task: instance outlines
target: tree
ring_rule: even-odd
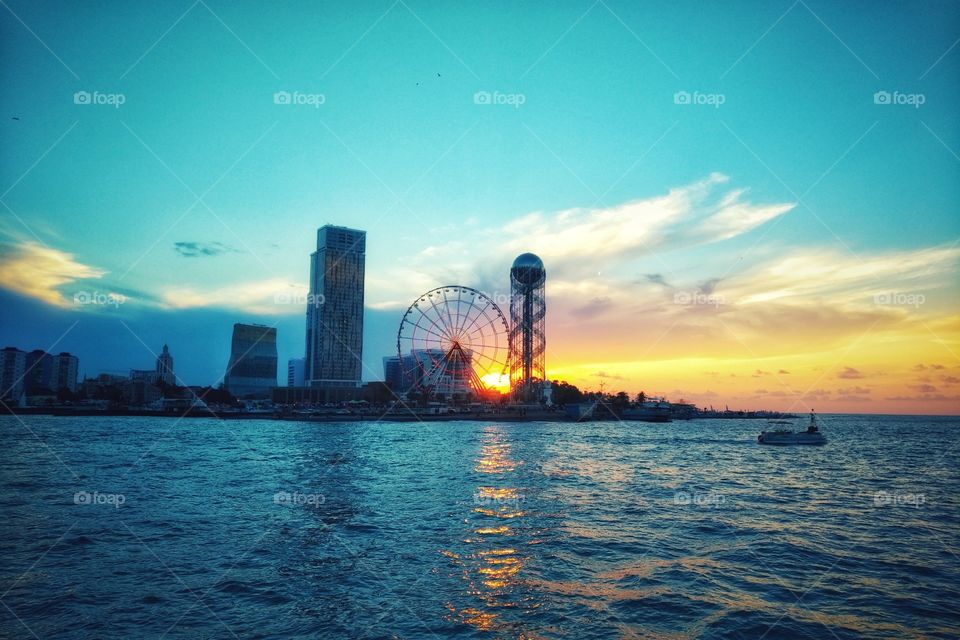
[[[584,401],[583,393],[575,386],[564,381],[553,380],[552,383],[552,402],[557,405],[575,404]]]
[[[611,403],[614,408],[621,410],[628,408],[630,403],[630,399],[628,394],[624,391],[620,391],[612,398]]]
[[[641,391],[637,394],[636,399],[637,404],[642,404],[647,400],[645,392]]]

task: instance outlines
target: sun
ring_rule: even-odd
[[[481,377],[481,381],[487,388],[494,389],[504,392],[509,391],[510,387],[510,379],[509,374],[492,372]]]

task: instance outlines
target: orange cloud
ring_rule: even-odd
[[[59,289],[80,280],[102,278],[106,271],[76,261],[72,254],[32,242],[23,242],[16,245],[6,245],[0,248],[0,286],[13,291],[42,301],[55,306],[65,307],[70,304]]]

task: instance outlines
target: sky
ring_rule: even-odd
[[[166,342],[183,383],[212,385],[223,379],[234,321],[276,325],[280,363],[303,354],[304,306],[285,302],[306,292],[316,229],[327,222],[367,231],[364,379],[380,379],[404,310],[424,291],[449,283],[476,287],[501,300],[509,291],[509,266],[517,253],[535,251],[547,267],[547,372],[586,389],[637,392],[717,406],[827,412],[957,414],[960,410],[960,324],[957,274],[960,255],[960,5],[954,2],[683,2],[435,3],[406,0],[348,3],[163,2],[46,2],[3,0],[0,13],[0,338],[7,345],[77,353],[82,375],[150,367]]]

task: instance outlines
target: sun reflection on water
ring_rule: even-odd
[[[497,483],[487,482],[476,488],[467,522],[476,536],[462,540],[474,548],[470,553],[458,554],[448,551],[441,552],[458,567],[466,584],[466,594],[475,600],[468,606],[449,605],[450,619],[483,631],[513,629],[517,624],[508,622],[501,617],[505,611],[522,606],[526,607],[537,606],[525,595],[516,593],[518,586],[522,584],[521,573],[529,558],[520,553],[518,543],[530,544],[524,537],[522,521],[527,512],[519,507],[526,498],[520,488],[508,485],[511,475],[523,462],[512,458],[512,445],[502,428],[490,425],[482,433],[478,456],[475,461],[474,472],[492,476],[502,476]],[[521,637],[531,637],[517,629]],[[507,519],[511,525],[504,524]]]

